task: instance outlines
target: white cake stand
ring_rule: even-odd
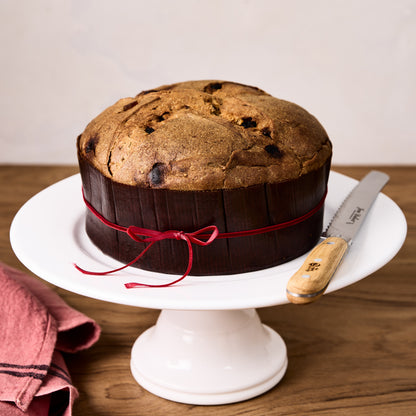
[[[85,210],[81,195],[80,175],[74,175],[47,188],[29,200],[19,211],[13,221],[10,234],[13,250],[24,265],[41,278],[64,289],[89,297],[115,303],[162,310],[157,323],[138,337],[132,349],[131,370],[137,382],[152,393],[174,401],[195,404],[223,404],[245,400],[265,392],[277,384],[284,375],[287,365],[286,344],[276,332],[261,323],[255,308],[287,303],[285,289],[287,281],[302,263],[306,255],[282,265],[256,272],[226,276],[204,277],[189,276],[175,286],[164,288],[146,288],[126,289],[123,284],[132,281],[158,284],[174,280],[178,277],[130,268],[114,275],[99,277],[83,275],[74,268],[73,262],[88,270],[98,271],[114,269],[121,264],[105,256],[91,243],[84,230]],[[407,229],[405,217],[398,206],[384,194],[380,194],[375,203],[347,256],[328,287],[327,293],[347,286],[369,275],[391,260],[403,244]],[[331,171],[324,219],[325,225],[356,183],[353,179]]]

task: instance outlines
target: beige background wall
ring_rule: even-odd
[[[1,144],[0,163],[76,163],[75,139],[90,119],[116,100],[162,84],[191,79],[226,79],[255,85],[278,97],[296,102],[314,114],[326,128],[334,144],[334,162],[340,164],[414,164],[416,160],[415,132],[416,84],[416,0],[275,0],[215,0],[211,1],[181,0],[120,0],[116,1],[82,0],[0,0],[0,106],[1,112],[0,135]]]

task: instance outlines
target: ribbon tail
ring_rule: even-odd
[[[193,260],[193,251],[191,242],[188,237],[184,235],[181,238],[186,241],[188,248],[189,253],[188,260],[188,265],[186,270],[184,274],[179,278],[171,282],[163,284],[148,284],[133,282],[125,283],[124,285],[127,289],[148,287],[151,288],[157,288],[168,287],[173,285],[179,282],[188,276],[192,268]]]
[[[151,288],[159,288],[168,287],[173,285],[179,282],[184,279],[186,276],[185,274],[178,279],[174,281],[164,284],[149,284],[134,282],[125,283],[124,285],[127,289],[138,288],[146,288],[144,287]]]
[[[152,241],[138,256],[128,263],[118,268],[106,271],[100,272],[89,271],[82,268],[75,264],[74,265],[75,268],[82,273],[88,275],[98,276],[102,276],[114,273],[122,270],[132,265],[140,259],[151,247],[155,242],[156,241]]]

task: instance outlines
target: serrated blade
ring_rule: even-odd
[[[389,176],[385,173],[373,170],[368,173],[356,186],[347,197],[334,216],[327,229],[323,234],[324,237],[340,237],[350,243],[360,228],[365,218],[378,194],[389,180]]]

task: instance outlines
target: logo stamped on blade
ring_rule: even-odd
[[[358,207],[356,207],[349,217],[349,221],[345,222],[348,224],[353,224],[360,219],[364,210],[364,208]]]

